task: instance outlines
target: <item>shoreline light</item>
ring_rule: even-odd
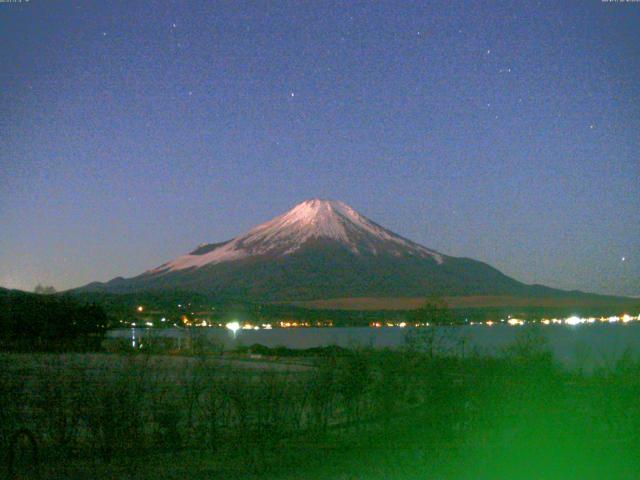
[[[235,336],[236,335],[238,330],[240,330],[241,326],[240,325],[237,321],[232,321],[234,322],[230,322],[225,325],[227,329],[231,331],[234,335]]]
[[[572,316],[565,319],[565,324],[573,326],[580,324],[585,322],[585,319],[580,318],[576,316]]]

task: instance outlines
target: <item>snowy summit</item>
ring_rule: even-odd
[[[438,264],[442,264],[444,260],[443,255],[408,240],[384,228],[365,217],[343,202],[331,200],[312,199],[302,202],[287,212],[254,228],[247,233],[222,244],[203,245],[189,254],[179,257],[148,272],[152,274],[200,267],[252,257],[263,256],[284,256],[298,251],[314,240],[331,242],[340,245],[357,255],[367,254],[374,255],[388,254],[397,257],[410,257],[431,258]]]

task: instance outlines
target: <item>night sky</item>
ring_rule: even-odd
[[[341,200],[393,231],[446,254],[480,259],[525,282],[604,293],[640,296],[640,3],[609,3],[596,0],[549,2],[300,2],[66,1],[24,0],[20,3],[0,3],[0,286],[32,290],[38,282],[63,289],[118,276],[132,276],[191,250],[199,243],[227,240],[313,196]]]

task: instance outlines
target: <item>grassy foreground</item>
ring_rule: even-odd
[[[335,479],[600,479],[635,478],[640,466],[640,362],[628,355],[609,367],[590,372],[568,371],[556,365],[539,333],[523,330],[523,335],[500,356],[461,358],[439,354],[414,340],[404,351],[339,351],[289,364],[263,359],[253,362],[232,362],[209,356],[182,357],[102,354],[32,355],[7,354],[0,356],[0,437],[5,455],[0,475],[7,477],[12,469],[15,478],[73,478],[208,479],[212,478]],[[38,450],[32,453],[31,436]]]

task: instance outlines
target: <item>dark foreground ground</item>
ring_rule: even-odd
[[[404,351],[336,351],[287,363],[268,358],[230,361],[205,355],[186,357],[130,355],[0,355],[0,432],[5,457],[0,475],[5,478],[12,469],[16,478],[254,479],[634,479],[640,471],[640,362],[629,355],[603,369],[587,372],[558,368],[538,331],[523,331],[521,338],[498,358],[481,357],[457,358],[438,355],[425,337]],[[30,435],[37,445],[37,458],[33,456]]]

